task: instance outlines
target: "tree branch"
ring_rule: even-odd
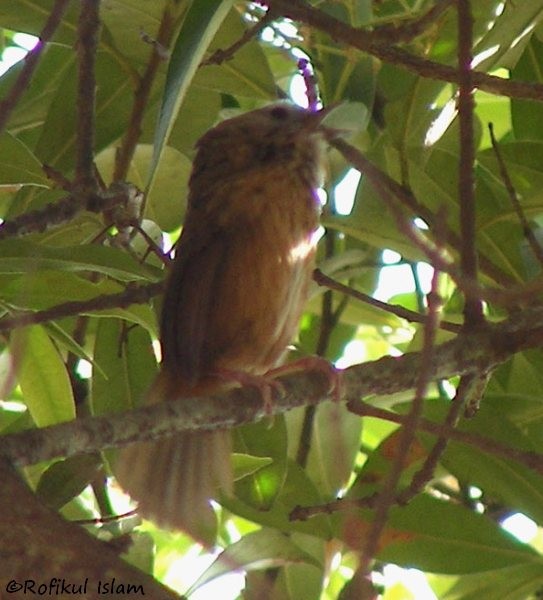
[[[239,51],[244,46],[261,33],[264,28],[278,16],[270,8],[262,17],[261,19],[252,26],[244,31],[243,35],[230,46],[225,49],[218,49],[208,58],[203,61],[200,66],[215,65],[219,65],[233,57],[235,53]]]
[[[378,25],[371,31],[371,35],[374,41],[380,41],[389,43],[409,42],[425,32],[443,15],[456,0],[441,0],[428,9],[427,12],[407,22]]]
[[[355,299],[395,315],[412,323],[418,323],[425,324],[428,320],[427,315],[416,312],[399,305],[386,303],[377,299],[370,295],[350,287],[339,282],[323,273],[320,269],[315,269],[313,276],[314,281],[319,285],[337,291]],[[462,326],[459,324],[446,321],[439,321],[439,328],[456,333],[460,333]]]
[[[113,181],[125,181],[136,146],[141,135],[143,118],[151,90],[163,56],[161,49],[169,47],[174,28],[174,17],[168,5],[165,6],[156,40],[153,46],[150,57],[145,70],[139,81],[137,88],[134,93],[134,100],[128,125],[120,146],[118,147],[115,159]]]
[[[144,304],[149,302],[151,298],[163,292],[163,282],[159,282],[140,286],[129,283],[124,291],[114,294],[100,295],[87,301],[71,301],[57,305],[45,310],[36,312],[27,312],[0,319],[0,332],[9,331],[16,328],[50,321],[70,316],[75,316],[115,308],[125,308],[133,304]]]
[[[90,535],[82,528],[66,521],[56,512],[45,506],[23,482],[10,464],[0,455],[0,504],[2,511],[0,522],[0,538],[2,542],[2,560],[0,583],[7,592],[24,591],[16,585],[24,586],[26,581],[35,583],[34,589],[41,585],[50,586],[48,594],[39,593],[35,595],[53,595],[63,598],[71,597],[70,593],[57,594],[62,582],[84,587],[80,596],[92,600],[99,600],[105,596],[98,590],[99,582],[111,583],[114,577],[118,584],[130,585],[144,593],[131,593],[129,597],[144,596],[160,600],[179,600],[180,596],[155,581],[153,577],[130,565],[119,557],[113,546]],[[15,592],[14,597],[23,597]]]
[[[172,434],[177,431],[225,428],[256,421],[269,416],[258,391],[251,388],[241,388],[219,395],[195,400],[183,399],[140,408],[126,413],[83,419],[39,429],[3,436],[1,453],[18,465],[26,465],[60,456],[65,457],[84,452],[92,452],[137,441],[144,441]],[[424,367],[428,380],[442,379],[456,375],[486,372],[510,358],[516,352],[540,346],[543,342],[543,308],[533,308],[517,314],[512,318],[473,333],[460,334],[455,339],[437,347],[431,358]],[[361,396],[384,395],[412,389],[416,386],[423,359],[420,353],[412,352],[399,357],[384,357],[376,361],[351,367],[342,372],[342,390],[347,401],[358,403]],[[330,379],[321,372],[307,372],[288,375],[279,379],[286,393],[281,396],[273,390],[273,413],[278,414],[296,407],[316,404],[330,398]]]
[[[474,90],[472,72],[472,48],[473,22],[469,0],[457,0],[458,58],[459,85],[458,96],[459,134],[458,196],[460,205],[459,227],[461,234],[460,272],[464,278],[477,282],[478,263],[476,245],[476,219],[474,167],[475,159],[475,148],[473,134]],[[465,327],[477,327],[484,318],[481,298],[476,297],[466,297],[464,307]]]
[[[126,186],[121,189],[112,189],[97,193],[88,193],[75,190],[65,197],[55,202],[50,203],[43,208],[32,210],[5,221],[0,226],[0,240],[10,237],[27,235],[33,233],[43,232],[55,227],[70,222],[80,211],[85,210],[95,213],[99,213],[103,211],[113,211],[121,206],[127,212],[131,211],[129,207],[131,200],[130,187]]]
[[[459,75],[456,68],[421,58],[393,45],[383,43],[366,30],[349,26],[345,23],[299,0],[261,0],[263,4],[273,7],[278,13],[297,21],[304,23],[329,34],[333,39],[363,51],[378,58],[384,62],[398,66],[424,77],[459,84]],[[473,75],[473,83],[475,87],[490,93],[515,98],[522,98],[543,101],[543,84],[513,81],[475,71]]]
[[[50,11],[49,16],[39,36],[39,39],[34,48],[28,52],[24,60],[24,65],[16,81],[8,94],[0,103],[0,133],[3,131],[9,119],[11,113],[16,106],[23,93],[27,88],[38,62],[47,42],[51,39],[62,19],[62,17],[68,7],[70,0],[57,0]]]
[[[439,310],[441,303],[437,293],[439,272],[434,270],[431,289],[428,299],[428,318],[423,331],[423,345],[420,355],[421,368],[418,372],[414,397],[400,433],[393,461],[380,490],[376,495],[374,515],[361,552],[359,568],[370,574],[373,557],[377,554],[380,539],[387,522],[390,510],[394,503],[397,495],[397,487],[408,458],[412,446],[414,442],[422,415],[427,387],[431,380],[431,365],[433,356],[436,350],[434,345],[439,319]]]
[[[543,266],[543,249],[540,244],[525,215],[521,205],[519,197],[512,182],[506,165],[503,159],[499,145],[494,133],[493,123],[489,123],[488,127],[492,146],[494,152],[497,160],[501,178],[509,196],[509,198],[518,218],[527,241],[537,261]]]
[[[362,172],[376,189],[384,202],[391,211],[397,222],[399,230],[427,257],[429,262],[437,269],[450,275],[464,294],[469,297],[488,301],[500,306],[511,307],[515,308],[529,302],[543,291],[543,278],[539,278],[522,285],[503,287],[483,286],[473,279],[464,277],[453,260],[447,256],[430,240],[419,231],[406,216],[403,211],[403,206],[409,206],[408,202],[416,202],[409,191],[393,179],[363,155],[358,149],[336,136],[335,132],[330,132],[330,144],[335,148],[357,169]]]
[[[96,183],[94,172],[95,103],[96,89],[95,68],[96,54],[100,24],[99,15],[100,0],[81,0],[81,6],[78,25],[78,39],[77,43],[78,69],[76,152],[76,174],[75,181],[77,186],[84,190],[95,191]]]

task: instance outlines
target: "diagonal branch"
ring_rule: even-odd
[[[543,266],[543,250],[531,226],[526,217],[521,205],[519,196],[511,180],[507,167],[503,158],[501,152],[498,142],[495,136],[493,124],[489,123],[488,127],[490,135],[492,147],[497,160],[501,178],[509,196],[509,198],[521,225],[525,237],[537,261]]]
[[[277,16],[272,9],[269,9],[260,20],[251,27],[245,30],[242,36],[231,45],[225,49],[218,49],[208,58],[201,63],[201,66],[214,65],[214,64],[219,65],[228,60],[245,45],[260,34]]]
[[[68,7],[70,0],[57,0],[51,10],[48,18],[39,36],[39,40],[33,49],[29,51],[24,60],[24,65],[14,85],[6,97],[0,103],[0,133],[3,131],[11,113],[17,104],[22,95],[27,88],[38,62],[47,42],[51,39],[62,19],[62,17]]]
[[[370,574],[373,559],[377,553],[380,539],[387,522],[390,510],[394,504],[397,493],[397,487],[406,464],[409,453],[416,438],[416,434],[423,412],[425,395],[428,385],[431,380],[430,373],[432,359],[436,351],[435,346],[436,333],[438,329],[440,301],[437,292],[438,288],[439,272],[434,270],[431,289],[428,299],[428,319],[423,330],[423,347],[420,354],[421,360],[421,368],[418,373],[414,397],[400,434],[393,462],[381,489],[377,494],[374,514],[361,554],[361,561],[360,568]]]
[[[319,286],[323,286],[341,293],[377,308],[392,314],[413,323],[420,323],[425,324],[428,320],[428,315],[413,311],[402,306],[381,301],[368,294],[352,288],[339,282],[323,273],[320,269],[315,269],[313,279]],[[438,326],[442,329],[456,333],[460,332],[462,326],[454,322],[440,321]]]
[[[181,597],[140,570],[121,559],[114,545],[100,540],[80,527],[68,522],[57,512],[45,506],[22,480],[17,472],[4,458],[0,457],[0,505],[2,509],[2,518],[0,522],[0,538],[2,542],[2,561],[0,577],[2,587],[9,593],[21,590],[22,594],[14,593],[15,597],[38,596],[69,598],[73,595],[91,600],[99,600],[104,597],[104,591],[100,589],[100,582],[123,582],[123,589],[128,583],[135,592],[128,597],[148,596],[156,600],[180,600]],[[67,583],[67,593],[60,593]]]
[[[488,286],[483,286],[473,279],[464,277],[457,267],[456,263],[442,252],[425,236],[417,229],[404,213],[404,206],[410,206],[410,202],[416,202],[411,193],[368,159],[356,148],[343,140],[335,137],[334,132],[329,132],[331,145],[336,149],[357,169],[362,172],[376,189],[396,220],[400,231],[421,251],[425,254],[431,264],[439,270],[450,275],[463,293],[469,297],[488,301],[500,306],[511,307],[515,308],[529,302],[543,291],[543,278],[538,278],[522,285],[504,287]]]
[[[265,4],[274,8],[277,12],[296,21],[304,23],[329,34],[333,39],[347,44],[374,56],[387,63],[396,65],[424,77],[458,84],[460,79],[456,68],[431,61],[412,54],[396,46],[381,42],[376,40],[372,33],[360,28],[353,27],[299,0],[261,0]],[[543,101],[543,84],[513,81],[479,72],[473,72],[473,82],[474,86],[489,93],[511,97]]]
[[[144,304],[163,291],[163,282],[158,282],[139,286],[130,283],[121,293],[100,295],[89,300],[81,301],[69,301],[41,311],[18,314],[0,319],[0,332],[7,331],[20,327],[42,323],[70,316],[76,316],[114,308],[125,308],[133,304]]]
[[[151,54],[144,72],[139,81],[134,94],[134,99],[128,125],[124,136],[116,154],[113,181],[125,181],[134,152],[142,131],[142,123],[152,87],[162,60],[163,48],[168,48],[173,34],[175,21],[169,6],[165,6],[156,40],[152,47]]]
[[[394,23],[378,25],[371,32],[372,38],[376,41],[381,41],[389,43],[408,42],[427,31],[449,8],[457,0],[440,0],[421,15],[407,22],[398,24]]]

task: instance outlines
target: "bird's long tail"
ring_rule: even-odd
[[[200,432],[183,432],[155,441],[132,444],[121,451],[114,467],[115,474],[120,484],[138,504],[138,512],[158,525],[169,529],[182,530],[206,545],[213,544],[216,534],[216,517],[209,500],[217,496],[218,487],[229,493],[232,487],[232,473],[230,461],[231,441],[230,431],[219,430]],[[147,402],[152,403],[212,393],[208,385],[185,389],[173,384],[167,373],[163,371],[159,375],[148,393]]]

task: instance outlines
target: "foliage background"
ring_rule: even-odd
[[[424,211],[407,215],[422,217],[430,227],[429,235],[456,261],[467,245],[461,224],[459,120],[455,108],[457,87],[438,71],[430,78],[394,59],[382,60],[383,47],[399,48],[429,64],[456,66],[458,45],[457,8],[451,1],[412,36],[410,27],[441,2],[422,0],[347,0],[291,5],[302,14],[326,14],[366,33],[387,24],[397,27],[365,52],[348,43],[325,21],[322,27],[311,26],[311,18],[292,26],[288,3],[269,1],[273,14],[261,36],[256,35],[222,61],[213,53],[230,47],[265,14],[262,5],[201,0],[101,0],[101,29],[95,60],[96,93],[93,149],[96,166],[105,184],[126,180],[147,192],[141,227],[157,243],[175,241],[181,227],[195,141],[221,118],[289,96],[299,56],[309,57],[323,104],[341,103],[331,124],[347,129],[349,142],[413,194]],[[79,158],[82,146],[78,27],[79,10],[88,2],[70,2],[28,85],[20,86],[21,62],[0,78],[0,99],[19,86],[23,93],[9,108],[9,120],[0,138],[0,216],[8,223],[30,214],[28,229],[0,240],[1,371],[3,375],[0,431],[9,434],[83,417],[124,411],[137,405],[157,369],[153,350],[159,301],[103,307],[102,297],[136,286],[162,281],[163,263],[147,251],[148,241],[138,234],[126,241],[127,227],[104,212],[86,210],[77,200],[86,192]],[[292,508],[332,502],[339,493],[353,500],[379,491],[394,460],[401,430],[389,419],[356,416],[340,406],[325,403],[313,408],[297,408],[269,423],[256,423],[236,429],[236,497],[224,499],[217,539],[225,560],[212,566],[197,583],[185,560],[197,551],[190,540],[130,518],[86,526],[91,534],[107,541],[129,532],[133,543],[124,558],[188,595],[213,576],[241,568],[248,572],[244,597],[303,598],[369,598],[361,553],[371,532],[372,510],[353,507],[333,514],[321,513],[306,521],[288,521]],[[516,540],[499,525],[507,516],[520,513],[543,525],[543,472],[471,445],[452,441],[427,477],[423,489],[408,505],[393,507],[375,545],[374,581],[386,563],[423,570],[438,598],[534,599],[543,589],[542,529],[527,543]],[[476,91],[474,116],[476,236],[481,283],[511,290],[540,277],[541,259],[535,257],[505,184],[487,127],[491,122],[529,230],[538,238],[542,219],[543,118],[541,89],[511,97],[505,85],[501,94]],[[391,302],[424,314],[429,309],[416,263],[430,260],[405,232],[383,202],[382,191],[363,175],[348,215],[337,212],[336,187],[351,167],[340,153],[331,150],[319,267],[328,275],[370,295],[389,266],[382,261],[384,249],[394,250],[413,278]],[[423,326],[315,284],[292,356],[316,353],[336,362],[354,340],[359,353],[347,357],[354,363],[424,349]],[[514,81],[543,83],[543,2],[539,0],[479,0],[470,3],[474,19],[472,51],[479,71]],[[543,357],[536,344],[492,372],[476,417],[459,423],[458,428],[515,448],[538,451],[542,440]],[[108,467],[112,450],[31,465],[23,473],[41,501],[71,520],[107,517],[124,509]],[[0,22],[8,46],[14,31],[38,35],[57,3],[47,0],[1,3]],[[444,420],[460,379],[453,376],[428,386],[423,399],[426,418]],[[464,302],[455,279],[445,275],[439,281],[442,320],[462,323]],[[418,431],[401,473],[400,488],[405,487],[433,445],[435,438]],[[371,406],[402,415],[409,411],[412,389],[365,399]],[[74,210],[55,227],[50,205],[68,197]],[[381,590],[386,600],[415,597],[400,582]],[[501,303],[485,304],[487,319],[497,321],[512,311]],[[31,312],[23,328],[5,319]],[[59,315],[54,308],[75,301],[85,303]],[[453,337],[451,332],[434,331],[437,344]],[[124,166],[118,148],[129,149]],[[435,128],[449,114],[441,132]]]

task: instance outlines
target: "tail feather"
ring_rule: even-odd
[[[138,504],[138,512],[143,516],[152,520],[159,526],[183,531],[207,545],[214,543],[217,526],[215,514],[210,504],[210,499],[216,497],[219,486],[228,494],[232,488],[232,474],[230,461],[231,441],[230,431],[219,430],[202,432],[182,432],[156,441],[135,443],[120,451],[114,470],[120,484]],[[150,401],[157,401],[157,384],[150,392]]]

